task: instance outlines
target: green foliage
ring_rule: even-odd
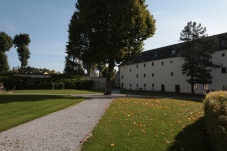
[[[4,32],[0,32],[0,52],[4,52],[9,51],[9,50],[12,46],[12,40],[10,36],[9,36]]]
[[[212,55],[218,47],[218,41],[216,36],[210,37],[205,36],[206,28],[201,26],[201,24],[196,25],[198,24],[195,22],[188,22],[186,27],[185,25],[184,29],[181,33],[180,39],[183,43],[177,48],[180,52],[181,57],[183,57],[184,61],[182,68],[183,74],[184,72],[187,77],[189,77],[186,81],[191,84],[191,90],[193,94],[194,92],[194,84],[208,84],[212,83],[212,78],[211,74],[212,68],[216,68],[220,66],[213,63],[211,59],[212,59]]]
[[[210,135],[214,148],[218,151],[222,151],[227,150],[226,141],[227,143],[227,92],[225,91],[219,91],[215,92],[210,92],[206,97],[204,101],[204,105],[205,119],[206,126]]]
[[[0,73],[4,73],[8,71],[9,67],[7,59],[7,55],[5,53],[6,51],[10,51],[9,50],[12,46],[12,40],[10,36],[9,36],[4,32],[0,32]]]
[[[129,62],[142,51],[143,41],[150,37],[154,35],[155,29],[155,21],[152,16],[148,10],[144,0],[133,0],[135,1],[127,0],[122,1],[110,0],[109,1],[103,0],[78,0],[76,4],[76,10],[70,22],[69,29],[69,39],[67,47],[67,53],[72,53],[86,64],[89,65],[94,64],[108,64],[108,70],[107,83],[110,83],[114,68],[115,65],[124,61]]]
[[[0,53],[0,59],[1,57],[0,62],[0,73],[6,73],[9,69],[8,60],[7,59],[7,55],[5,53],[1,52]]]
[[[29,73],[36,74],[42,74],[46,72],[49,74],[56,74],[55,70],[51,70],[46,68],[37,68],[29,66],[26,66],[24,69],[25,72],[29,74]]]
[[[83,76],[85,74],[84,71],[84,70],[81,65],[80,62],[76,61],[78,60],[73,57],[68,55],[68,56],[64,58],[66,59],[65,64],[64,72],[65,74],[78,75]]]
[[[85,80],[78,76],[57,75],[52,75],[52,77],[50,78],[36,78],[28,77],[10,76],[0,76],[0,83],[4,83],[4,86],[6,90],[12,90],[16,85],[16,89],[19,90],[41,89],[52,89],[52,83],[64,83],[66,89],[92,89],[92,86],[93,88],[95,82],[92,80]]]
[[[30,58],[30,52],[28,46],[30,42],[30,38],[28,34],[18,34],[20,35],[16,35],[13,40],[14,47],[17,47],[18,57],[18,58],[21,62],[21,66],[22,72],[21,70],[22,74],[24,72],[23,69],[28,63],[28,59]]]

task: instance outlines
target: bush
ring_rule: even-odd
[[[18,90],[27,89],[27,90],[32,89],[51,89],[52,87],[52,83],[64,83],[66,89],[91,89],[94,85],[95,82],[92,80],[85,80],[78,76],[75,76],[55,75],[50,78],[36,78],[28,77],[10,76],[0,76],[0,83],[3,83],[6,90],[12,90],[16,85],[16,89]]]
[[[217,92],[212,92],[207,95],[204,101],[205,120],[205,124],[207,128],[210,135],[213,146],[217,151],[222,151],[227,150],[227,144],[226,146],[227,138],[227,91],[215,91]]]

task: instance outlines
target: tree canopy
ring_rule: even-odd
[[[9,67],[7,57],[8,56],[4,53],[7,51],[9,51],[12,46],[13,46],[11,37],[9,36],[4,32],[0,32],[0,59],[1,57],[0,62],[0,73],[3,73],[8,71]]]
[[[154,36],[155,28],[155,21],[153,17],[148,10],[144,0],[99,0],[78,0],[76,4],[76,10],[71,20],[69,27],[69,39],[67,49],[67,51],[71,52],[74,54],[84,62],[92,64],[93,63],[97,63],[108,64],[108,69],[107,84],[106,93],[109,94],[111,93],[111,87],[110,83],[112,79],[111,79],[115,65],[122,62],[129,62],[133,60],[142,50],[143,46],[143,41],[150,37]]]
[[[212,68],[214,68],[219,67],[219,66],[212,62],[212,55],[218,47],[217,37],[215,36],[208,37],[205,33],[206,33],[206,28],[201,26],[201,24],[197,24],[196,22],[188,22],[180,34],[180,40],[183,42],[178,49],[180,50],[180,55],[184,58],[184,62],[182,66],[183,73],[188,77],[187,82],[191,84],[191,93],[194,94],[194,85],[197,84],[208,84],[212,83],[212,78],[211,74]]]
[[[20,35],[16,35],[13,40],[14,47],[17,47],[18,57],[21,62],[21,71],[23,74],[23,68],[28,64],[28,60],[30,57],[30,52],[28,46],[30,42],[30,38],[28,34],[18,34]]]

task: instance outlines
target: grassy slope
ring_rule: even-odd
[[[55,95],[24,95],[0,94],[0,132],[2,131],[18,125],[29,121],[34,119],[45,115],[62,109],[75,104],[78,103],[84,99],[74,97]]]
[[[171,151],[178,150],[198,150],[203,151],[208,150],[209,146],[207,144],[202,123],[200,119],[203,115],[203,103],[171,99],[139,99],[126,98],[115,100],[98,125],[92,133],[92,137],[83,144],[83,151],[90,151],[88,150],[97,151],[108,150],[141,151],[162,151],[167,150]]]

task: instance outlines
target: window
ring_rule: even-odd
[[[171,76],[175,75],[173,74],[175,73],[171,72]]]
[[[221,43],[222,46],[227,46],[227,40],[222,40]]]
[[[152,84],[152,88],[154,88],[154,84]]]
[[[176,50],[172,50],[172,54],[173,56],[176,52]]]
[[[225,57],[225,53],[222,53],[222,57]]]
[[[154,77],[154,73],[152,73],[152,77]]]
[[[144,77],[146,77],[146,74],[144,74]]]
[[[162,67],[164,64],[163,60],[161,63]]]
[[[130,89],[132,87],[131,83],[130,85]]]
[[[138,79],[138,74],[136,76]]]
[[[144,84],[144,88],[146,88],[146,84]]]
[[[226,74],[226,67],[222,67],[221,70],[222,70],[222,74]]]
[[[154,66],[154,62],[152,62],[152,66]]]
[[[138,68],[138,65],[135,66]]]
[[[203,86],[203,90],[208,90],[208,84],[204,84]]]
[[[124,76],[122,74],[122,80]]]
[[[198,86],[198,84],[194,84],[194,90],[197,90]]]
[[[137,87],[138,89],[138,84],[136,85]]]
[[[158,52],[156,52],[154,56],[154,58],[158,57]]]
[[[174,62],[172,61],[171,59],[170,63]]]
[[[144,67],[146,67],[146,64],[144,64]]]
[[[133,69],[130,69],[130,73],[132,70]]]

